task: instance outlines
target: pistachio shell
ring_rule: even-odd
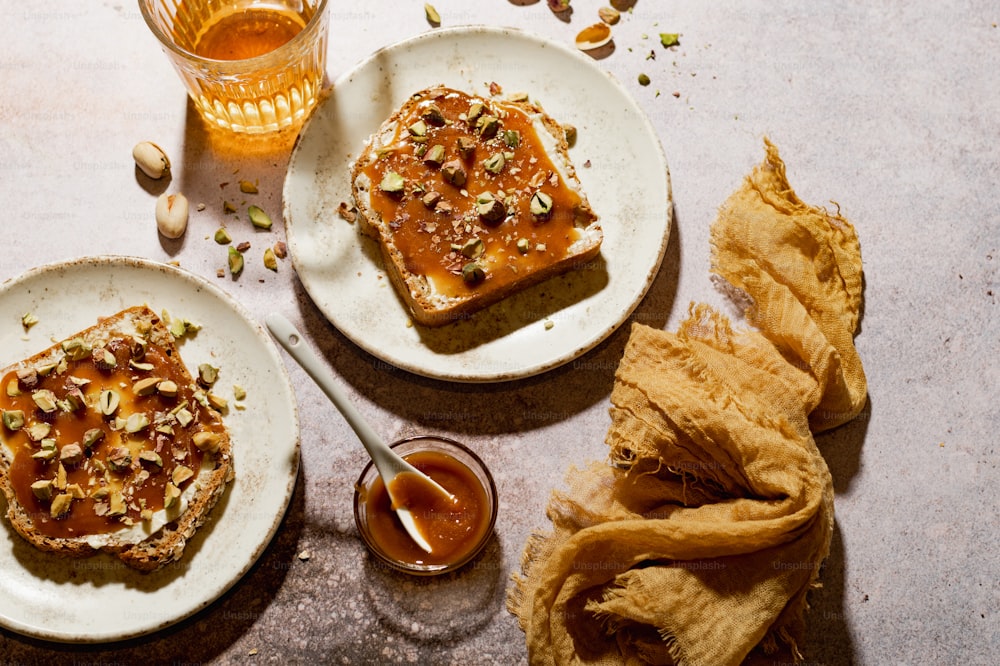
[[[612,33],[610,26],[606,23],[596,23],[580,31],[576,37],[575,44],[581,50],[586,51],[596,49],[606,45],[611,41]]]
[[[169,159],[163,150],[153,142],[145,141],[135,145],[132,152],[133,158],[138,168],[151,179],[158,180],[170,172],[170,163]]]
[[[189,216],[189,204],[187,198],[182,193],[170,194],[164,193],[157,198],[155,213],[158,231],[165,237],[169,239],[178,239],[185,233]]]

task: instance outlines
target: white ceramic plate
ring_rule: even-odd
[[[530,376],[564,364],[596,346],[624,322],[647,291],[660,266],[670,232],[672,213],[669,174],[661,146],[648,120],[624,89],[590,58],[568,47],[512,29],[470,27],[434,30],[379,51],[336,80],[328,97],[320,104],[301,133],[289,165],[284,188],[284,213],[292,260],[305,289],[329,321],[355,343],[382,360],[420,375],[457,381],[498,381]],[[340,202],[351,202],[349,168],[370,135],[412,93],[438,83],[486,95],[490,81],[501,85],[505,93],[526,92],[557,120],[578,127],[578,140],[570,152],[588,199],[600,217],[605,236],[600,258],[585,269],[570,272],[508,299],[466,320],[435,329],[410,324],[407,310],[382,271],[377,246],[335,212]]]
[[[231,432],[236,476],[205,525],[188,544],[182,561],[147,575],[129,569],[109,555],[70,561],[34,549],[15,533],[5,518],[0,518],[0,625],[13,631],[42,639],[69,642],[105,642],[138,636],[160,629],[203,609],[238,581],[264,551],[282,520],[295,486],[299,457],[298,424],[295,397],[275,344],[238,304],[217,287],[181,269],[137,258],[97,257],[40,267],[0,285],[0,368],[27,357],[125,307],[142,304],[202,324],[202,331],[180,341],[180,352],[189,369],[208,361],[222,370],[215,391],[231,402],[225,420]],[[232,384],[246,388],[245,410],[233,409]],[[34,313],[40,321],[25,334],[19,321],[24,312]],[[0,511],[6,512],[6,503],[0,494]]]

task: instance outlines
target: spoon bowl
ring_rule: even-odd
[[[432,553],[432,547],[417,525],[412,512],[394,494],[394,482],[400,474],[406,474],[410,483],[418,482],[421,491],[440,493],[442,497],[450,501],[455,500],[450,492],[404,459],[386,444],[355,408],[318,355],[304,341],[303,337],[289,320],[280,314],[272,313],[265,318],[266,326],[277,341],[310,376],[334,404],[354,431],[370,456],[391,500],[392,507],[404,528],[416,544],[427,553]]]

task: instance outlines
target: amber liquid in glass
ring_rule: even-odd
[[[214,15],[211,23],[202,26],[195,40],[194,50],[197,55],[215,60],[241,60],[266,54],[287,43],[304,28],[305,23],[299,15],[282,7],[255,6],[246,9],[232,8],[227,13]]]
[[[315,4],[301,3],[301,13],[278,1],[184,0],[176,8],[173,29],[175,43],[204,60],[181,62],[180,70],[193,99],[204,117],[211,123],[234,131],[255,134],[298,126],[317,102],[323,79],[327,33],[309,25],[315,10]],[[309,40],[294,39],[308,28]]]

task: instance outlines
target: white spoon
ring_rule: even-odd
[[[398,505],[392,493],[392,480],[399,474],[405,472],[417,475],[427,484],[453,500],[453,496],[435,481],[416,468],[392,450],[377,434],[348,400],[346,395],[316,353],[303,342],[303,337],[289,320],[280,314],[273,313],[264,317],[267,327],[278,342],[311,377],[335,405],[355,432],[369,454],[384,484],[393,507],[402,524],[415,543],[427,553],[432,553],[432,548],[415,523],[412,513],[405,507]]]

